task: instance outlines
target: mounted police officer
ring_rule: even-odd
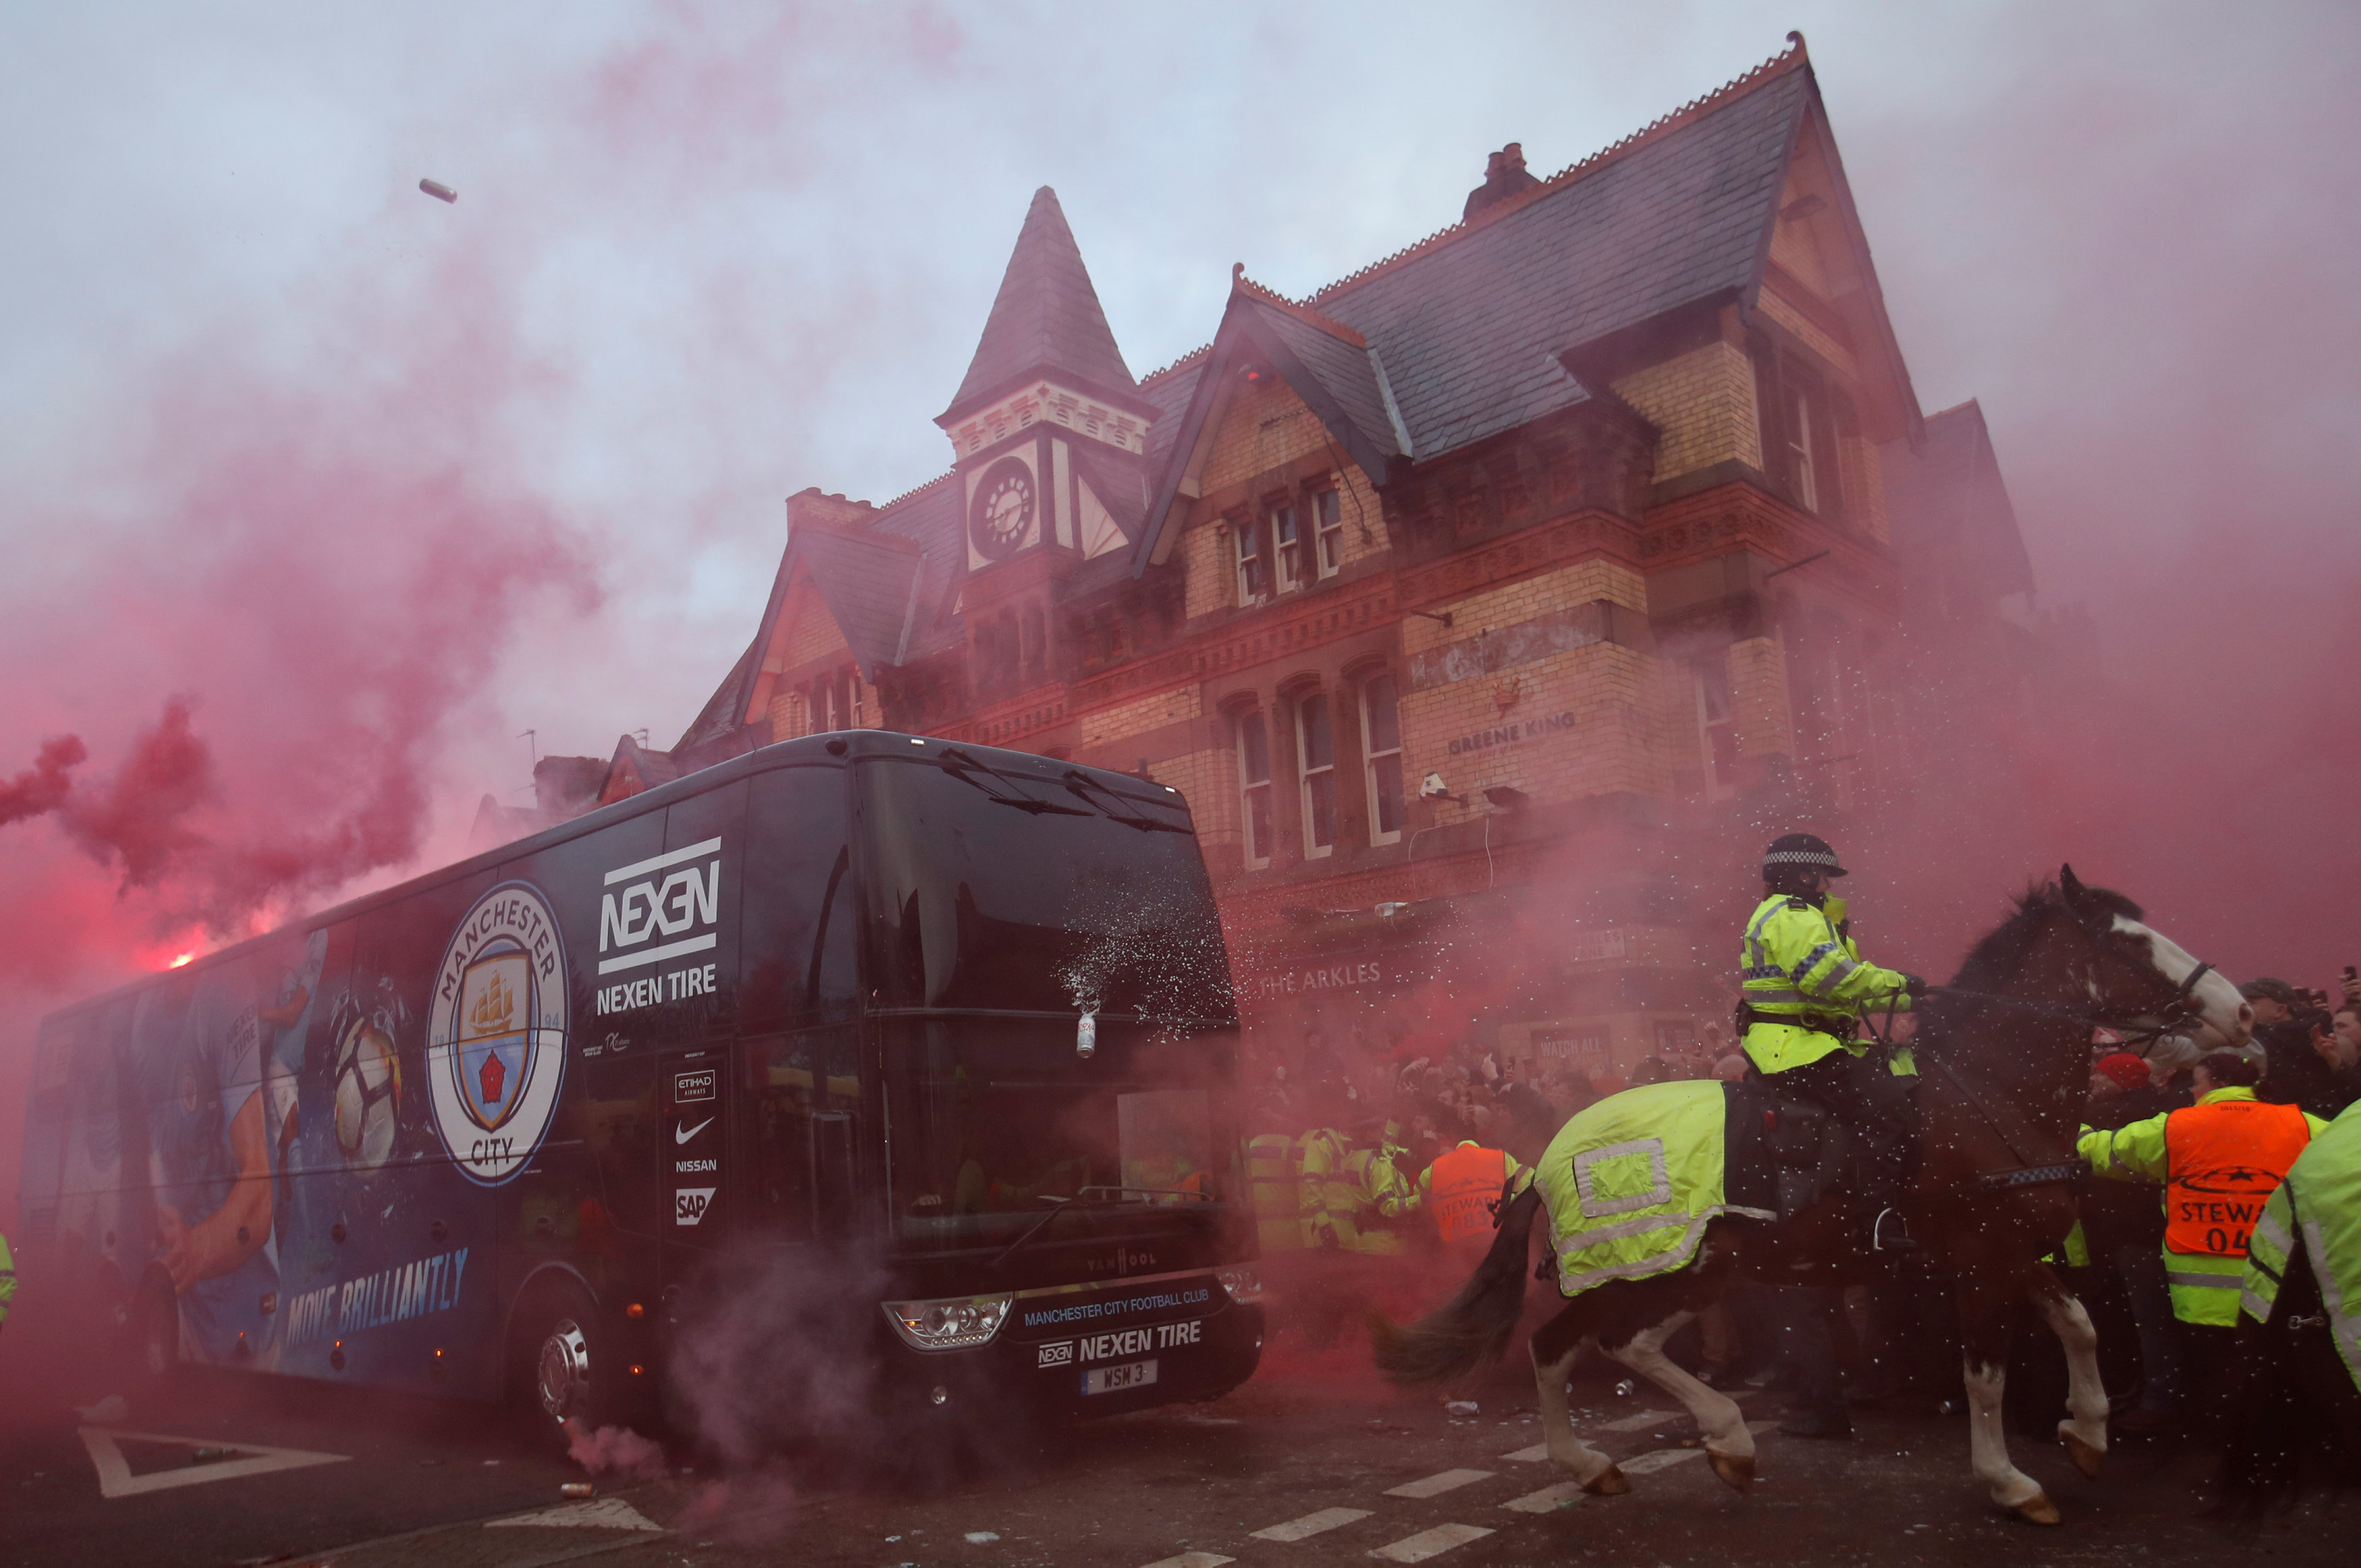
[[[1850,1127],[1861,1149],[1861,1201],[1868,1245],[1887,1248],[1910,1245],[1894,1209],[1905,1189],[1913,1152],[1910,1080],[1895,1075],[1883,1053],[1870,1053],[1856,1026],[1864,1012],[1905,1007],[1927,988],[1919,977],[1863,962],[1850,936],[1842,900],[1828,897],[1832,879],[1848,875],[1829,844],[1811,834],[1789,833],[1770,844],[1762,868],[1766,894],[1746,925],[1742,948],[1743,998],[1738,1016],[1745,1054],[1777,1091],[1813,1100]]]

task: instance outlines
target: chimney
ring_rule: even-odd
[[[1463,222],[1488,207],[1540,183],[1538,180],[1528,172],[1521,143],[1510,143],[1502,149],[1488,156],[1484,182],[1470,192],[1463,209]]]
[[[823,493],[813,486],[789,497],[786,501],[788,530],[790,539],[797,528],[807,523],[829,527],[861,527],[876,513],[873,506],[866,500],[851,500],[841,494]]]

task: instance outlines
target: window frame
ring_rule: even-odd
[[[1271,864],[1276,835],[1272,808],[1273,788],[1268,720],[1264,710],[1258,707],[1241,709],[1233,718],[1241,815],[1241,842],[1243,861],[1247,870],[1266,869]],[[1254,776],[1249,734],[1260,736],[1261,771],[1259,778]],[[1262,829],[1259,856],[1256,852],[1257,846],[1257,806]]]
[[[1706,796],[1709,799],[1720,799],[1737,791],[1738,737],[1735,713],[1734,685],[1730,678],[1726,652],[1719,661],[1705,655],[1691,661],[1692,680],[1696,689],[1695,702]],[[1730,740],[1731,765],[1729,777],[1723,778],[1715,735],[1717,729],[1726,732]],[[1722,713],[1718,718],[1713,716],[1712,691],[1719,677]]]
[[[1310,579],[1306,575],[1301,515],[1294,502],[1284,499],[1271,502],[1265,510],[1264,518],[1271,550],[1274,595],[1282,595],[1301,589]]]
[[[1232,546],[1234,585],[1238,607],[1246,608],[1267,603],[1271,597],[1268,585],[1271,575],[1271,563],[1267,553],[1265,532],[1259,518],[1246,517],[1234,520]]]
[[[1343,563],[1343,529],[1340,488],[1333,484],[1313,488],[1306,497],[1312,515],[1313,538],[1312,559],[1316,579],[1324,580],[1337,575]]]
[[[1300,694],[1293,705],[1298,790],[1302,859],[1310,860],[1333,856],[1336,846],[1337,813],[1334,704],[1328,692],[1314,688]],[[1309,718],[1316,707],[1324,733],[1325,762],[1315,765],[1312,760],[1312,725]],[[1318,839],[1321,798],[1324,795],[1326,841]]]
[[[1361,728],[1361,750],[1367,809],[1368,841],[1374,848],[1400,841],[1406,804],[1399,681],[1390,671],[1376,671],[1360,681],[1357,700]],[[1392,692],[1392,746],[1378,748],[1372,720],[1371,693],[1382,684]],[[1383,828],[1382,797],[1378,775],[1381,763],[1390,759],[1394,766],[1393,798],[1395,826],[1390,829]]]

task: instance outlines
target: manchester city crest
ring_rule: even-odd
[[[428,1033],[427,1080],[438,1135],[458,1169],[481,1185],[498,1185],[516,1176],[539,1146],[553,1121],[565,1070],[568,986],[558,921],[537,889],[520,882],[496,886],[477,901],[455,931],[437,973]]]

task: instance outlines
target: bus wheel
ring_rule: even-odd
[[[511,1383],[528,1428],[543,1442],[563,1448],[570,1440],[569,1427],[586,1433],[611,1421],[609,1390],[616,1370],[606,1362],[606,1333],[594,1306],[581,1288],[567,1283],[539,1292],[520,1315],[511,1349]]]

